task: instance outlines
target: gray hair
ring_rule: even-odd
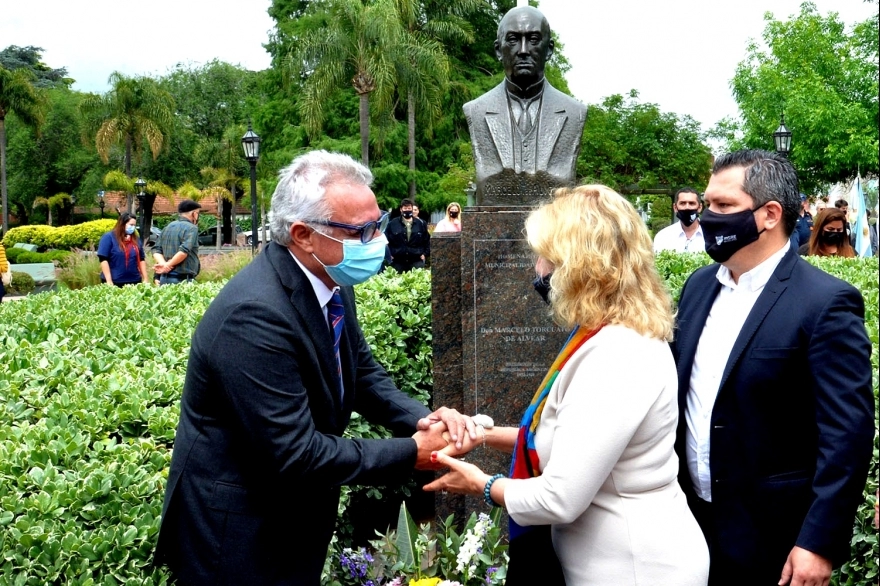
[[[315,150],[295,158],[290,165],[281,170],[279,182],[272,197],[270,217],[270,224],[272,240],[286,248],[291,242],[290,227],[296,221],[325,221],[330,219],[331,211],[324,198],[327,186],[333,183],[370,186],[373,180],[373,176],[369,169],[347,155],[320,150]]]
[[[785,231],[787,235],[791,235],[802,208],[797,175],[793,166],[788,159],[778,154],[758,149],[737,151],[725,154],[718,158],[713,165],[712,174],[734,167],[743,167],[745,170],[742,190],[752,198],[754,210],[771,201],[777,201],[782,206]]]

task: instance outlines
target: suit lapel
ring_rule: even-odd
[[[723,388],[733,369],[740,360],[744,351],[767,316],[780,297],[787,288],[787,282],[798,258],[797,252],[791,247],[774,271],[747,317],[731,351],[730,356],[724,370],[719,387],[719,393]]]
[[[492,91],[492,102],[486,107],[485,118],[489,133],[504,168],[513,168],[514,164],[509,109],[505,90],[502,83]]]
[[[300,267],[285,248],[271,242],[264,252],[277,273],[282,283],[290,292],[290,301],[294,311],[299,315],[306,330],[306,336],[314,344],[329,396],[337,410],[342,407],[334,375],[336,368],[332,336],[329,326],[323,314],[323,310],[316,297],[312,285]],[[344,333],[340,346],[340,355],[342,359],[346,336]],[[346,315],[346,331],[348,328],[348,319]],[[343,371],[345,370],[343,357]]]
[[[552,95],[548,95],[549,87],[545,87],[545,94],[542,99],[541,114],[539,118],[541,126],[540,131],[541,140],[538,150],[538,169],[545,169],[549,168],[550,158],[554,150],[557,141],[568,118],[565,108],[556,108],[557,105],[553,99]]]

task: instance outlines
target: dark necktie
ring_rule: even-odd
[[[341,399],[344,393],[341,375],[340,346],[340,340],[344,325],[344,310],[340,294],[338,289],[336,289],[327,305],[327,313],[329,325],[332,332],[334,352],[337,370],[336,373],[336,378],[340,394]]]

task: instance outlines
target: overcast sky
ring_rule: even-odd
[[[706,0],[620,0],[597,2],[578,0],[541,0],[540,6],[564,46],[564,52],[573,66],[567,77],[574,95],[585,103],[599,103],[605,96],[637,89],[643,102],[657,103],[663,111],[692,115],[707,130],[725,116],[736,116],[737,110],[728,86],[737,64],[744,58],[749,37],[759,39],[764,28],[763,14],[769,10],[779,20],[799,12],[800,0],[739,0],[735,3]],[[11,45],[43,47],[43,61],[53,67],[66,67],[78,91],[106,92],[108,76],[115,70],[128,74],[164,75],[178,63],[203,64],[215,58],[257,71],[269,67],[269,57],[263,48],[274,22],[266,15],[270,0],[149,0],[0,0],[0,48]],[[821,13],[836,10],[848,25],[866,19],[878,6],[860,0],[814,0]]]

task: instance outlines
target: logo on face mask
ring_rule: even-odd
[[[716,262],[723,263],[744,247],[758,240],[760,234],[764,230],[758,231],[754,213],[760,207],[753,210],[749,209],[740,212],[728,214],[721,214],[706,210],[701,217],[701,226],[705,237],[707,254]]]

